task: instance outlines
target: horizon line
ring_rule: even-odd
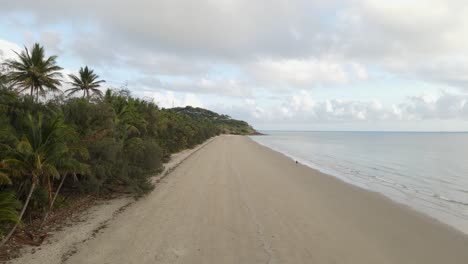
[[[257,131],[263,132],[261,131],[268,132],[268,131],[275,132],[363,132],[384,133],[468,133],[468,131],[464,130],[456,131],[436,131],[438,130],[430,131],[426,131],[404,130],[294,130],[274,129],[258,129]]]

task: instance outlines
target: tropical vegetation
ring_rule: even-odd
[[[90,95],[95,94],[98,96],[102,96],[102,91],[98,88],[102,85],[100,84],[106,82],[103,80],[99,80],[99,75],[95,74],[93,70],[88,68],[88,66],[84,66],[86,67],[80,69],[79,76],[73,74],[69,74],[69,77],[73,80],[70,83],[73,87],[65,91],[70,96],[78,92],[83,92],[83,97],[90,98]]]
[[[56,62],[57,56],[46,57],[45,52],[43,47],[36,42],[30,52],[27,47],[20,53],[15,52],[19,58],[12,60],[6,60],[5,65],[9,71],[8,73],[11,83],[17,87],[18,91],[22,92],[29,90],[31,96],[36,95],[36,99],[38,99],[39,95],[45,95],[47,89],[55,92],[59,91],[61,72],[62,68],[58,66]]]
[[[47,57],[44,48],[35,43],[30,51],[27,47],[14,58],[1,63],[0,71],[0,237],[2,246],[19,226],[27,225],[30,220],[40,218],[43,224],[63,196],[70,193],[95,195],[132,193],[138,195],[144,194],[152,189],[151,177],[162,171],[164,162],[169,159],[171,154],[187,148],[191,148],[220,133],[250,134],[256,132],[246,122],[235,120],[225,115],[220,115],[208,110],[190,107],[169,109],[161,108],[152,101],[133,97],[128,90],[121,90],[101,87],[104,82],[88,65],[80,69],[77,75],[69,74],[70,82],[64,81],[56,56]],[[63,95],[61,85],[69,87]]]

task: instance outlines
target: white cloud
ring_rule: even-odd
[[[293,95],[291,98],[291,107],[293,111],[298,112],[305,112],[313,110],[313,108],[316,104],[311,95],[307,91],[303,90],[298,93]]]
[[[2,61],[8,59],[12,59],[16,57],[16,55],[14,52],[14,51],[19,52],[22,48],[18,45],[12,42],[7,41],[2,39],[0,39],[0,61]]]
[[[25,32],[26,42],[39,40],[54,52],[115,74],[137,85],[136,92],[154,95],[162,105],[202,104],[204,97],[217,96],[227,101],[213,106],[235,115],[248,117],[259,122],[263,120],[293,122],[375,122],[397,120],[465,120],[467,116],[466,97],[464,93],[468,86],[468,3],[460,0],[395,1],[361,0],[346,1],[328,0],[310,1],[302,0],[218,1],[204,0],[198,1],[182,0],[90,1],[17,0],[4,2],[0,14],[13,27],[18,24],[12,18],[18,13],[31,15],[17,32]],[[421,89],[409,87],[412,82],[430,84],[432,91],[455,86],[454,92],[420,96]],[[400,97],[391,101],[385,97],[393,92],[382,90],[394,84],[389,81],[403,86],[394,88]],[[382,91],[374,101],[368,94],[360,95],[355,91],[371,92]],[[0,53],[5,53],[5,41],[0,41]],[[401,100],[402,94],[409,96],[408,100]],[[320,101],[314,96],[321,90]],[[332,89],[343,89],[339,93]]]
[[[349,74],[342,64],[335,62],[309,58],[305,59],[278,59],[280,60],[268,59],[260,60],[254,63],[250,68],[252,74],[255,79],[266,85],[275,86],[296,87],[309,86],[316,84],[341,84],[349,82],[350,78]]]
[[[171,91],[159,92],[149,92],[147,91],[143,93],[144,97],[148,98],[152,98],[153,101],[159,106],[163,108],[182,107],[188,106],[199,107],[204,107],[203,103],[199,97],[193,94],[187,93],[189,94],[177,94]]]
[[[360,64],[356,63],[353,63],[352,66],[355,74],[357,78],[358,79],[363,80],[367,80],[369,77],[368,72],[364,66]]]
[[[216,78],[216,79],[206,77],[196,78],[189,78],[175,79],[168,81],[162,81],[158,78],[154,77],[144,77],[146,78],[141,78],[136,81],[137,85],[142,86],[138,89],[142,90],[163,89],[175,92],[185,92],[197,94],[213,94],[228,97],[252,97],[252,92],[248,84],[247,84],[235,79]]]
[[[60,55],[63,51],[61,46],[62,44],[62,37],[60,33],[56,31],[48,30],[38,31],[40,32],[30,31],[24,31],[23,35],[25,39],[25,44],[30,45],[36,42],[40,43],[46,47],[48,51],[55,55]]]
[[[466,103],[468,99],[468,94],[456,94],[443,92],[441,95],[426,95],[410,97],[408,102],[402,103],[395,107],[397,112],[400,113],[400,118],[410,120],[446,120],[450,119],[461,120],[463,119],[468,120],[468,106]]]
[[[200,91],[205,92],[221,95],[238,96],[243,97],[248,97],[252,96],[252,92],[249,88],[247,84],[235,79],[216,79],[202,78],[190,84],[176,83],[175,82],[174,86],[185,86],[192,85],[196,89]]]
[[[409,1],[398,0],[391,1],[361,0],[351,7],[340,11],[336,21],[337,29],[334,33],[338,39],[334,44],[333,53],[340,54],[348,59],[356,60],[366,64],[370,63],[375,68],[389,72],[402,79],[409,78],[435,83],[442,83],[464,88],[468,86],[468,56],[464,55],[468,52],[468,6],[466,1],[451,0]]]
[[[258,111],[258,104],[254,101],[229,108],[217,108],[232,113],[234,108],[244,118],[258,123],[273,122],[279,122],[293,124],[324,123],[334,123],[338,124],[343,122],[372,123],[408,121],[428,121],[461,120],[468,121],[468,94],[463,94],[443,92],[439,94],[425,94],[418,96],[413,96],[398,104],[390,105],[385,105],[378,99],[365,101],[357,100],[344,100],[338,99],[316,100],[310,92],[303,90],[292,95],[285,100],[281,106],[271,105]],[[237,109],[244,109],[241,111]]]
[[[468,4],[462,0],[394,1],[360,0],[350,1],[321,0],[317,1],[293,0],[253,1],[207,0],[194,2],[189,0],[172,1],[168,0],[154,1],[145,0],[127,1],[113,1],[109,0],[70,2],[18,0],[4,2],[0,12],[7,15],[16,11],[32,13],[34,17],[32,25],[39,28],[29,29],[45,33],[39,39],[53,43],[62,43],[59,39],[42,28],[48,25],[67,25],[76,33],[68,36],[73,52],[81,57],[88,63],[126,65],[151,74],[187,75],[194,74],[205,75],[218,63],[230,63],[248,72],[250,68],[245,65],[257,64],[260,68],[256,81],[285,82],[292,85],[302,85],[317,81],[328,83],[345,83],[354,75],[359,79],[367,79],[367,65],[387,71],[403,78],[413,78],[430,82],[441,82],[462,87],[468,85],[468,56],[464,56],[468,51]],[[277,76],[264,76],[269,73],[282,73]],[[75,25],[86,25],[81,28]]]

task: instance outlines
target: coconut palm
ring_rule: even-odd
[[[117,93],[109,89],[106,92],[104,99],[107,102],[112,106],[115,112],[115,119],[114,121],[120,133],[125,139],[133,135],[140,135],[142,131],[146,129],[147,123],[141,115],[138,115],[137,109],[138,101],[130,97],[125,95],[125,93]]]
[[[10,176],[25,177],[29,183],[29,192],[19,215],[19,220],[21,220],[27,208],[33,193],[37,185],[42,183],[49,189],[49,200],[51,197],[51,177],[59,178],[60,174],[57,166],[62,158],[68,155],[69,150],[66,143],[71,128],[64,124],[62,118],[59,116],[48,122],[43,122],[43,117],[40,112],[36,119],[28,115],[26,121],[27,130],[25,134],[19,138],[16,148],[11,150],[11,156],[2,161],[2,167]],[[2,241],[0,247],[4,245],[14,232],[19,224],[17,223]]]
[[[19,222],[19,217],[17,209],[22,205],[16,198],[14,193],[8,192],[3,189],[3,185],[11,185],[11,180],[9,176],[5,172],[0,171],[0,191],[1,189],[0,196],[0,223],[11,223],[15,224]],[[2,236],[4,230],[0,229],[0,236]]]
[[[11,192],[8,192],[3,189],[3,186],[13,184],[8,174],[4,173],[5,172],[0,171],[0,191],[1,189],[0,196],[0,223],[5,223],[7,222],[15,224],[19,222],[19,216],[17,210],[21,205],[19,201],[15,199],[15,194]],[[0,236],[3,235],[2,229],[0,229]],[[1,165],[0,168],[1,170]]]
[[[19,220],[17,209],[17,208],[21,206],[18,200],[16,200],[14,193],[8,192],[1,192],[0,195],[0,223],[8,222],[18,224]],[[0,228],[0,235],[2,235],[2,231]]]
[[[4,74],[0,72],[0,89],[7,88],[8,81],[7,80],[6,75],[4,75]]]
[[[83,92],[83,97],[87,97],[89,99],[91,94],[93,93],[101,97],[103,93],[99,89],[100,85],[106,81],[102,80],[98,80],[99,76],[95,74],[93,70],[88,68],[88,66],[80,67],[79,73],[79,77],[73,74],[69,74],[69,76],[72,80],[72,82],[69,82],[73,87],[67,90],[68,96],[70,96],[78,92]]]
[[[50,199],[51,195],[51,190],[49,193],[49,205],[47,210],[40,225],[41,229],[42,228],[54,206],[54,204],[68,175],[73,175],[75,179],[77,178],[76,174],[83,174],[89,172],[89,169],[87,165],[81,162],[78,158],[83,159],[89,159],[89,154],[86,148],[82,146],[78,140],[77,141],[78,137],[77,133],[71,133],[67,136],[71,142],[68,147],[68,152],[62,158],[58,160],[56,166],[61,176],[60,182],[54,194],[52,199]]]
[[[15,86],[19,89],[20,93],[29,89],[31,97],[35,94],[37,100],[40,94],[44,95],[46,91],[45,89],[52,91],[60,91],[58,87],[61,85],[60,78],[62,75],[60,72],[61,68],[56,63],[57,56],[51,56],[46,58],[43,46],[41,46],[36,42],[30,52],[27,47],[20,53],[15,52],[18,57],[16,60],[7,60],[4,64],[8,70],[7,77],[13,86]]]

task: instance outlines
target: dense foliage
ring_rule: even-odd
[[[236,120],[227,115],[221,115],[212,111],[205,109],[197,107],[186,106],[185,108],[180,107],[172,108],[171,111],[178,113],[187,115],[194,119],[199,120],[209,120],[220,129],[221,133],[228,134],[244,135],[248,135],[257,134],[258,132],[251,127],[247,122],[240,120]]]
[[[172,153],[195,146],[220,133],[250,134],[254,131],[247,123],[203,109],[190,107],[170,109],[161,109],[155,103],[134,97],[126,90],[117,90],[109,89],[103,94],[99,88],[102,81],[89,67],[81,68],[78,75],[69,75],[72,79],[70,94],[78,93],[81,97],[57,95],[61,82],[55,56],[45,57],[44,49],[36,43],[31,52],[26,49],[18,55],[18,60],[10,60],[3,64],[0,73],[0,235],[7,227],[16,226],[24,215],[38,214],[45,219],[52,209],[61,190],[77,193],[96,193],[121,192],[142,194],[152,189],[150,177],[161,171],[163,162],[167,161]]]

